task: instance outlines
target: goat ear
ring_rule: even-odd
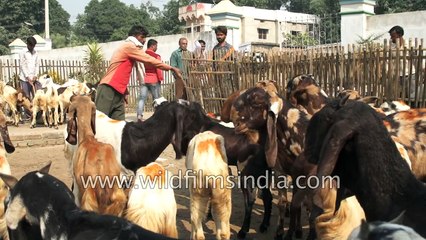
[[[390,221],[390,223],[397,224],[403,224],[404,217],[405,213],[406,210],[402,211],[400,215],[399,215],[394,219]]]
[[[350,95],[349,94],[345,96],[340,100],[339,105],[340,107],[344,106],[347,102],[348,98],[349,100]]]
[[[271,168],[275,166],[278,150],[277,139],[276,120],[274,112],[268,111],[267,122],[267,131],[268,135],[266,140],[265,147],[266,160],[269,167]]]
[[[4,146],[7,153],[13,153],[15,150],[15,148],[12,143],[10,139],[10,137],[8,131],[7,126],[3,126],[5,127],[0,127],[0,133],[4,142]]]
[[[71,110],[73,111],[69,111],[69,113],[71,116],[67,123],[67,136],[66,140],[68,143],[72,145],[76,145],[77,143],[77,124],[75,116],[75,110]]]
[[[91,119],[91,125],[93,133],[96,135],[96,123],[95,125],[96,121],[96,108],[94,104],[93,104],[92,108]]]
[[[330,127],[326,136],[323,142],[319,156],[318,169],[317,173],[318,177],[322,178],[322,177],[331,175],[334,169],[338,159],[341,150],[344,146],[347,140],[348,140],[353,136],[354,132],[354,126],[349,124],[343,120],[336,123]]]
[[[0,177],[4,182],[10,189],[13,189],[16,184],[18,181],[19,180],[14,177],[13,176],[1,173],[0,172]]]
[[[366,97],[361,98],[357,101],[365,102],[363,103],[370,104],[376,104],[376,103],[378,99],[378,97],[376,96],[368,96]]]
[[[48,174],[52,163],[52,161],[49,161],[46,165],[39,170],[39,172],[46,174]]]

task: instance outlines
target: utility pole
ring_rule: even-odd
[[[50,39],[50,32],[49,15],[49,0],[45,0],[45,39]]]

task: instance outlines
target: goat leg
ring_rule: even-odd
[[[242,190],[244,199],[245,208],[245,212],[243,224],[240,230],[237,235],[238,240],[239,239],[245,239],[247,232],[249,232],[250,224],[251,220],[251,216],[253,205],[255,201],[255,198],[253,188],[250,186],[245,186],[246,183],[242,182],[242,186],[243,186]]]
[[[262,188],[262,197],[264,208],[264,217],[262,222],[259,228],[259,231],[262,233],[266,232],[268,228],[270,225],[270,220],[272,208],[272,195],[269,186],[266,187],[265,188],[265,184],[261,182],[261,185],[264,186],[264,188]],[[263,177],[262,180],[264,179]]]
[[[283,188],[278,188],[278,196],[279,194],[278,200],[279,218],[278,224],[275,236],[275,239],[280,240],[283,238],[284,232],[284,222],[286,209],[288,209],[287,204],[288,206],[287,193],[287,189]]]

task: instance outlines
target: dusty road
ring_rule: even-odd
[[[16,151],[8,156],[8,160],[11,166],[12,174],[19,178],[28,172],[38,169],[46,164],[50,160],[52,163],[50,173],[64,182],[69,186],[71,185],[71,177],[69,171],[69,164],[65,159],[63,149],[63,145],[58,145],[54,146],[40,147],[17,148]],[[262,234],[257,232],[263,216],[263,207],[260,199],[257,200],[253,210],[251,228],[247,239],[259,239],[269,240],[273,238],[276,227],[278,210],[276,207],[276,194],[274,194],[274,203],[272,211],[271,225],[267,232]],[[175,196],[178,204],[177,223],[180,239],[189,239],[190,233],[189,189],[181,188],[183,189],[175,189]],[[232,194],[232,204],[231,227],[232,239],[236,239],[236,235],[239,230],[243,220],[244,212],[244,205],[241,190],[237,189],[233,189]],[[158,161],[165,166],[171,172],[176,175],[179,169],[185,169],[184,160],[174,160],[175,154],[170,144],[160,157],[164,160]],[[207,239],[215,239],[214,234],[214,222],[210,220],[205,222],[204,229]],[[286,219],[286,226],[288,226],[288,219]],[[233,169],[234,175],[237,169]]]

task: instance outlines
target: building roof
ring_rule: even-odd
[[[12,47],[26,47],[27,45],[26,43],[19,38],[16,39],[11,43],[7,46]]]
[[[242,16],[243,14],[242,10],[238,7],[233,4],[230,0],[222,0],[207,12],[206,15],[210,15],[225,14],[229,14]]]
[[[39,44],[45,44],[46,42],[44,38],[43,38],[39,35],[36,34],[32,36],[36,39],[38,45]]]

